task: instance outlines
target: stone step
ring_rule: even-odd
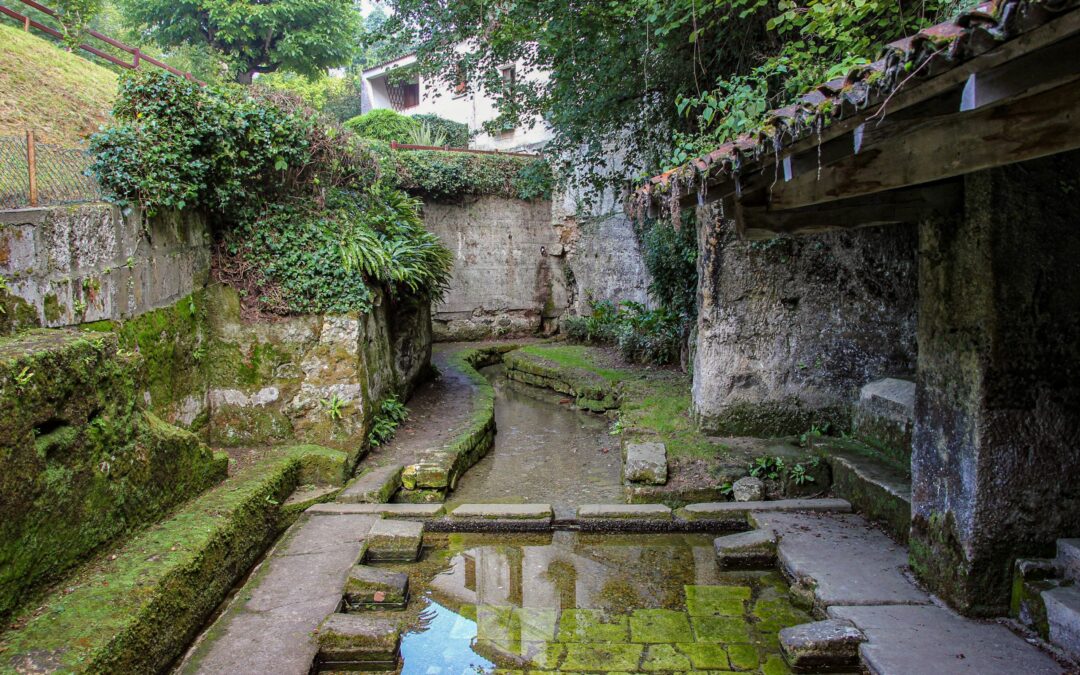
[[[317,658],[320,670],[383,670],[394,669],[398,664],[398,654],[400,642],[400,632],[395,621],[356,614],[331,614],[318,628],[319,653]]]
[[[1070,538],[1057,540],[1057,554],[1056,561],[1062,576],[1075,582],[1080,583],[1080,538]]]
[[[714,540],[714,547],[719,567],[726,570],[747,569],[770,569],[775,567],[777,558],[777,538],[774,531],[767,529],[758,529],[746,532],[719,537]]]
[[[910,463],[911,449],[911,438],[914,416],[915,382],[893,378],[885,378],[867,384],[860,390],[860,397],[854,409],[853,428],[856,437],[886,453],[891,458],[905,464]]]
[[[1041,596],[1045,605],[1047,623],[1049,630],[1049,641],[1062,649],[1073,658],[1080,660],[1080,587],[1074,586],[1060,586],[1042,592]]]
[[[398,519],[422,519],[439,517],[443,512],[445,507],[441,504],[413,504],[409,503],[377,504],[355,504],[328,503],[324,504],[317,504],[308,509],[308,514],[326,516],[349,515],[378,515],[385,518]]]
[[[794,626],[782,629],[779,634],[780,647],[793,672],[829,672],[858,670],[860,664],[859,645],[867,639],[850,621],[839,619],[831,619]]]
[[[368,534],[364,562],[415,562],[420,554],[424,526],[422,522],[406,520],[389,520],[383,519],[375,522]]]
[[[404,609],[408,601],[409,579],[407,574],[365,565],[357,565],[352,568],[345,587],[344,602],[349,612],[388,609]]]
[[[828,455],[833,475],[833,493],[850,502],[855,511],[880,524],[901,543],[907,543],[911,518],[911,484],[910,477],[891,464],[883,460],[857,451],[830,447]]]
[[[338,497],[337,501],[344,503],[387,503],[401,486],[402,465],[390,465],[373,469],[362,475],[349,484]]]

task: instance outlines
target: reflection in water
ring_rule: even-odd
[[[472,535],[451,535],[449,550],[433,552],[416,582],[420,601],[427,604],[420,622],[403,639],[404,673],[428,675],[490,672],[496,668],[578,671],[582,672],[658,670],[667,671],[754,669],[779,656],[775,634],[781,627],[809,620],[789,604],[786,588],[775,573],[724,574],[717,569],[710,537],[703,535],[591,535],[558,531],[550,536],[519,537]]]
[[[564,397],[539,388],[509,381],[503,375],[502,366],[493,366],[482,371],[495,388],[495,411],[497,432],[493,449],[483,459],[465,473],[451,495],[451,504],[472,503],[552,503],[558,516],[570,516],[578,505],[586,503],[618,503],[623,501],[621,484],[621,462],[618,438],[608,434],[608,419],[558,403]]]

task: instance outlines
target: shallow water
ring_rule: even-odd
[[[752,670],[779,667],[778,629],[810,620],[807,615],[791,606],[783,581],[776,572],[721,573],[717,568],[710,535],[599,535],[563,531],[542,535],[455,535],[441,537],[421,563],[400,568],[411,573],[413,623],[402,639],[403,675],[433,675],[492,672],[497,669],[587,672],[687,672],[693,670]]]
[[[578,410],[560,402],[564,396],[507,380],[500,365],[482,370],[495,389],[495,414],[497,431],[492,451],[463,475],[449,500],[449,504],[476,503],[551,503],[559,517],[570,516],[581,503],[620,503],[624,501],[621,485],[621,458],[618,438],[608,434],[608,420],[602,416]]]

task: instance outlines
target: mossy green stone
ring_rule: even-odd
[[[559,641],[569,643],[614,643],[627,642],[629,638],[628,618],[624,615],[610,615],[604,611],[589,609],[571,609],[563,612],[559,625]]]
[[[732,667],[743,670],[755,669],[759,666],[760,656],[756,647],[752,645],[742,644],[740,645],[728,645],[728,653]]]
[[[520,639],[525,642],[547,642],[555,639],[558,625],[558,613],[555,609],[533,608],[514,608],[513,613],[517,623],[520,627]]]
[[[687,615],[683,612],[661,609],[640,609],[633,612],[629,620],[631,636],[631,641],[637,643],[667,643],[686,642],[691,634],[689,621]]]
[[[682,671],[689,670],[691,666],[689,659],[684,655],[676,651],[672,644],[656,644],[649,646],[641,666],[641,670],[649,672],[662,671]]]
[[[688,657],[694,668],[708,670],[729,668],[729,662],[726,649],[722,645],[706,643],[683,643],[675,645],[679,651]]]
[[[792,671],[781,655],[773,654],[768,656],[762,668],[763,675],[790,675]]]
[[[570,669],[595,672],[600,671],[607,672],[612,669],[636,672],[645,646],[638,644],[627,644],[567,644],[567,650],[563,665],[563,669]]]
[[[745,619],[740,617],[718,616],[694,616],[691,620],[695,641],[728,644],[750,642],[750,628]]]
[[[691,616],[708,616],[712,615],[743,616],[745,609],[745,602],[749,600],[751,596],[750,588],[745,586],[685,586],[687,610]]]

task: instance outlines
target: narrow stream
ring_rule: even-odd
[[[621,484],[621,455],[618,438],[608,434],[608,419],[573,408],[562,395],[507,380],[500,365],[482,370],[495,389],[495,414],[497,429],[494,446],[488,455],[465,473],[450,498],[448,506],[464,503],[550,503],[559,517],[571,516],[578,505],[589,503],[622,503],[623,495]]]

